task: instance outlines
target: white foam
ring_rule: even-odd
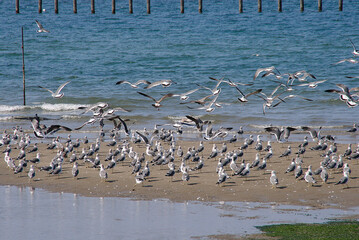
[[[42,109],[49,111],[65,111],[76,110],[80,107],[87,107],[90,105],[76,104],[51,104],[45,103],[39,106]]]

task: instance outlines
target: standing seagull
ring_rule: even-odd
[[[278,179],[276,175],[276,172],[272,170],[271,172],[270,183],[272,184],[272,188],[277,187],[278,183]]]
[[[65,86],[71,82],[72,81],[68,81],[59,86],[57,90],[55,91],[57,92],[54,92],[44,87],[40,86],[38,86],[38,87],[46,90],[50,92],[52,97],[55,98],[62,98],[64,95],[64,93],[60,93],[60,92]]]
[[[348,184],[349,176],[349,172],[343,172],[343,177],[336,183],[335,184],[335,185],[342,184],[346,184],[347,188],[349,188]]]
[[[72,170],[72,173],[73,177],[77,179],[77,177],[79,173],[78,167],[78,163],[76,162],[74,162]]]
[[[31,164],[30,169],[28,173],[29,181],[35,177],[35,172],[33,164],[32,166]]]
[[[101,169],[100,170],[99,175],[102,181],[103,179],[105,182],[108,177],[108,175],[105,169],[104,168],[103,164],[100,164]]]
[[[42,24],[37,20],[35,20],[36,23],[39,29],[36,31],[39,33],[45,32],[47,33],[51,32],[43,28]]]

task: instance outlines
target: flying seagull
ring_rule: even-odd
[[[48,33],[51,32],[43,28],[42,24],[37,20],[35,20],[36,23],[39,29],[36,31],[39,33],[46,32]]]
[[[152,83],[146,80],[139,80],[135,83],[133,83],[126,81],[123,80],[121,81],[116,82],[116,85],[124,84],[128,84],[133,88],[138,88],[138,85],[143,84],[151,85],[150,84]]]
[[[54,92],[44,87],[40,86],[38,86],[38,87],[46,90],[50,92],[52,97],[55,98],[62,98],[64,95],[64,93],[60,93],[60,92],[67,84],[71,82],[72,81],[68,81],[59,86],[57,90],[55,91],[57,92]]]
[[[46,135],[54,133],[59,130],[62,129],[66,130],[67,131],[71,131],[73,130],[69,128],[64,126],[58,125],[52,125],[49,127],[44,126],[46,125],[40,124],[40,121],[41,119],[36,113],[35,116],[30,118],[32,126],[34,131],[34,135],[38,138],[44,138]]]
[[[173,93],[168,93],[160,98],[161,99],[157,100],[154,98],[146,94],[141,92],[136,92],[138,93],[148,98],[149,98],[155,102],[155,103],[151,105],[158,109],[159,111],[159,109],[162,105],[159,103],[165,99],[173,96]]]
[[[162,85],[162,87],[169,87],[172,83],[175,84],[176,84],[175,82],[169,79],[165,79],[163,80],[157,81],[150,84],[145,87],[145,89],[149,89],[159,85]]]

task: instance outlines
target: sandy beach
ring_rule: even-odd
[[[47,143],[39,143],[39,151],[42,158],[35,168],[36,176],[30,181],[27,175],[30,163],[21,174],[14,174],[13,170],[9,169],[3,160],[0,164],[0,185],[28,186],[43,189],[54,192],[76,193],[84,196],[95,197],[127,197],[141,199],[148,199],[165,198],[174,201],[205,201],[210,202],[224,201],[273,202],[281,204],[307,205],[320,208],[325,207],[337,207],[342,208],[358,206],[359,170],[359,161],[345,159],[343,163],[348,163],[351,169],[350,178],[348,184],[349,188],[345,185],[335,185],[343,175],[342,168],[328,170],[329,176],[327,183],[323,183],[318,175],[313,175],[317,183],[311,186],[307,184],[303,178],[308,166],[312,165],[313,171],[318,168],[324,151],[309,150],[318,143],[310,142],[303,156],[303,176],[296,180],[293,172],[289,173],[285,172],[296,152],[300,143],[295,142],[281,143],[272,143],[273,156],[267,163],[266,170],[259,170],[251,167],[249,177],[233,176],[220,186],[216,184],[218,177],[216,170],[218,159],[207,159],[214,143],[221,149],[222,141],[204,142],[205,147],[203,152],[204,166],[201,171],[189,171],[190,179],[187,183],[181,180],[182,173],[178,171],[181,160],[175,155],[176,172],[172,180],[165,176],[168,170],[167,165],[160,166],[150,164],[150,175],[143,184],[135,185],[135,175],[131,174],[132,168],[129,163],[133,160],[127,155],[125,162],[120,162],[112,169],[107,169],[108,177],[107,181],[101,180],[99,176],[99,168],[93,168],[82,160],[78,160],[79,172],[77,179],[72,177],[71,170],[73,164],[69,162],[69,158],[64,159],[62,172],[58,175],[52,175],[48,172],[38,170],[43,166],[47,166],[57,153],[57,149],[51,150],[47,148]],[[257,152],[254,148],[255,142],[244,151],[244,155],[236,161],[238,165],[244,160],[250,163],[254,160]],[[116,146],[112,147],[106,146],[107,142],[102,142],[99,152],[101,162],[106,167],[110,161],[104,161],[110,148],[116,149]],[[198,147],[198,142],[177,141],[176,147],[181,146],[185,153],[189,147]],[[270,176],[270,170],[275,170],[279,181],[278,186],[273,189],[269,180]],[[146,151],[146,145],[142,143],[138,144],[130,143],[135,151],[141,154]],[[227,143],[228,151],[232,151],[242,145],[243,141],[232,143]],[[292,154],[288,157],[279,158],[280,154],[284,152],[289,144],[292,148]],[[342,154],[347,148],[347,144],[338,144],[337,155]],[[20,149],[13,149],[10,156],[16,159]],[[81,145],[77,150],[77,156],[83,147],[87,149],[92,142]],[[33,159],[37,153],[26,153],[26,159]],[[188,160],[187,165],[193,168],[198,164]],[[169,149],[169,143],[162,143],[164,149]],[[225,171],[231,176],[231,171],[228,164]],[[268,153],[263,151],[259,153],[263,157]],[[146,160],[150,162],[152,158],[146,156]],[[2,146],[0,150],[4,150],[6,146]]]

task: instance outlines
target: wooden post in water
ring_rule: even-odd
[[[116,10],[116,0],[112,0],[112,14],[115,14]]]
[[[184,0],[180,0],[180,13],[183,14],[184,12]]]
[[[262,11],[262,0],[258,0],[258,12],[261,13]]]
[[[147,0],[147,14],[151,14],[150,5],[150,0]]]
[[[343,11],[343,0],[339,0],[339,11]]]
[[[243,0],[239,0],[239,13],[243,13]]]
[[[198,8],[200,15],[202,12],[202,0],[199,0],[199,8]]]
[[[304,0],[300,0],[300,11],[303,12],[304,10]]]
[[[278,12],[282,12],[282,0],[278,0]]]
[[[129,13],[132,14],[133,14],[133,9],[132,0],[129,0]]]
[[[56,0],[54,1],[55,9],[55,14],[58,14],[58,0]]]
[[[15,0],[16,10],[17,15],[19,12],[20,14],[19,5],[19,0]]]
[[[95,0],[91,0],[91,13],[94,14],[95,12]]]
[[[23,67],[22,65],[23,79],[23,103],[24,107],[26,105],[25,90],[25,69],[24,54],[24,42],[23,31],[23,27],[21,28],[22,40],[22,46],[21,44],[22,50],[22,61]]]
[[[318,0],[318,11],[321,12],[322,12],[322,0]]]
[[[38,13],[42,13],[42,0],[39,0],[38,3]]]
[[[73,11],[76,15],[77,11],[77,0],[73,0]]]

